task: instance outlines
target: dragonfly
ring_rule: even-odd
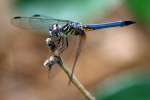
[[[86,39],[86,32],[100,29],[116,27],[122,27],[130,25],[136,23],[133,21],[128,20],[126,21],[116,21],[104,23],[92,24],[82,24],[78,22],[75,22],[70,20],[56,19],[52,17],[40,15],[41,14],[36,14],[29,17],[19,16],[17,16],[12,18],[11,21],[12,24],[18,27],[29,30],[33,30],[41,32],[45,32],[48,33],[48,37],[46,40],[47,44],[49,48],[53,53],[55,55],[60,56],[66,48],[68,48],[69,45],[68,40],[69,36],[74,36],[78,37],[79,41],[78,43],[78,47],[76,49],[76,53],[75,58],[73,63],[72,68],[70,79],[71,81],[72,79],[75,68],[77,62],[81,51],[81,49]]]

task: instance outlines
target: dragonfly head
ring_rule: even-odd
[[[49,30],[49,36],[55,37],[59,37],[59,35],[61,27],[59,24],[52,24],[54,25],[50,25]]]

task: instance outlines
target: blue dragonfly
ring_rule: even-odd
[[[116,27],[121,27],[130,25],[136,23],[133,21],[115,21],[106,23],[92,24],[80,24],[80,23],[68,20],[57,19],[50,17],[45,16],[37,14],[34,15],[29,17],[25,17],[17,16],[12,18],[11,20],[12,24],[13,24],[18,27],[29,30],[31,30],[35,31],[48,33],[48,37],[46,40],[48,46],[53,53],[54,55],[59,56],[63,53],[63,51],[67,48],[69,44],[68,41],[68,37],[71,36],[77,36],[79,41],[78,43],[78,47],[76,51],[75,59],[73,65],[71,74],[70,79],[71,81],[75,67],[80,54],[81,48],[86,39],[86,33],[87,31],[91,31],[100,29]]]

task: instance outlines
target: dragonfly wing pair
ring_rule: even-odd
[[[35,14],[37,15],[34,15],[30,17],[22,17],[20,16],[14,17],[11,19],[11,23],[14,25],[23,29],[26,29],[33,32],[35,31],[36,32],[48,33],[48,30],[51,25],[56,24],[62,25],[62,26],[69,22],[72,22],[68,20],[65,20],[57,19],[50,17],[41,15]]]

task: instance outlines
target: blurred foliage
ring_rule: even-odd
[[[150,90],[149,92],[150,88],[150,84],[146,84],[142,83],[143,84],[136,84],[133,86],[123,90],[111,96],[107,97],[104,99],[102,100],[150,100]]]
[[[142,22],[147,23],[145,24],[149,24],[150,22],[150,0],[126,0],[126,1],[128,5],[129,9],[131,9],[133,13],[136,17],[136,18]]]
[[[147,71],[143,72],[139,71],[140,72],[131,72],[123,74],[122,74],[116,78],[115,76],[114,78],[107,81],[108,82],[103,82],[105,83],[102,88],[99,88],[96,92],[96,94],[97,100],[150,100],[150,80],[149,75],[150,77],[150,72],[145,72]]]

